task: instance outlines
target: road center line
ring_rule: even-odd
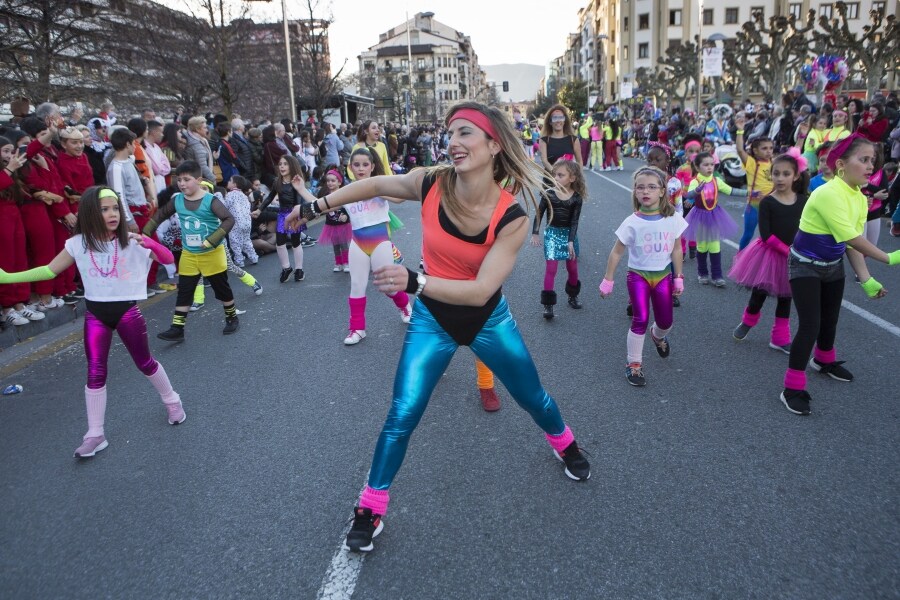
[[[364,560],[365,554],[350,552],[344,549],[344,541],[352,525],[352,521],[344,529],[341,535],[341,541],[321,584],[316,596],[316,600],[350,600],[354,592],[356,585]]]
[[[894,335],[900,338],[900,327],[893,324],[849,301],[845,299],[842,302],[842,306],[851,312],[889,333]],[[617,182],[602,174],[594,173],[597,176],[630,193],[633,191],[630,188]],[[738,249],[738,244],[728,239],[725,239],[721,241],[734,249]]]

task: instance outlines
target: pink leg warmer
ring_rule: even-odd
[[[408,294],[404,291],[400,291],[393,295],[394,296],[389,296],[392,300],[397,308],[402,310],[408,306],[409,302],[409,298]]]
[[[564,431],[558,435],[544,434],[549,443],[556,451],[561,452],[567,448],[574,440],[574,436],[569,427],[566,425]]]
[[[347,298],[350,310],[349,330],[365,330],[366,326],[365,312],[366,308],[366,296],[356,298],[352,297]]]
[[[174,404],[180,401],[180,397],[174,390],[168,377],[166,372],[161,364],[157,363],[158,368],[154,374],[146,376],[153,386],[159,393],[163,403],[168,404]]]
[[[797,370],[788,368],[785,374],[784,383],[785,388],[796,390],[806,390],[806,376],[805,371]]]
[[[367,485],[362,492],[359,502],[361,508],[370,508],[374,514],[385,516],[390,498],[388,490],[375,490]]]
[[[776,345],[781,346],[789,344],[791,340],[790,323],[790,318],[784,318],[776,317],[771,332],[771,342]]]
[[[753,327],[757,325],[761,317],[761,312],[755,314],[749,313],[746,307],[742,317],[742,323],[750,327]]]
[[[818,362],[826,364],[832,363],[836,361],[836,352],[834,348],[827,350],[821,350],[817,345],[814,349],[814,357]]]
[[[107,389],[104,385],[103,387],[96,389],[85,387],[85,396],[88,425],[88,430],[84,437],[86,438],[104,435],[104,428],[105,412],[107,400]]]

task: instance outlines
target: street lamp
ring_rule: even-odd
[[[610,38],[607,34],[601,34],[596,38],[602,42],[598,44],[600,52],[599,51],[600,59],[599,63],[600,71],[599,83],[600,91],[600,97],[605,99],[605,90],[607,69],[606,60],[605,42]]]

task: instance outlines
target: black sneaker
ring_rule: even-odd
[[[356,507],[352,525],[350,530],[347,535],[344,546],[346,550],[354,552],[369,552],[374,549],[373,538],[378,536],[383,529],[383,523],[380,515],[373,514],[371,509],[368,508]]]
[[[673,295],[673,306],[676,307],[680,307],[681,305],[679,297]]]
[[[294,278],[295,282],[299,282],[303,281],[305,277],[303,269],[296,269],[294,272]]]
[[[641,363],[632,363],[626,366],[626,378],[629,384],[638,387],[646,386],[646,381],[642,371],[642,367]]]
[[[289,267],[287,268],[283,268],[280,273],[280,278],[279,276],[280,283],[282,283],[286,282],[289,278],[293,270],[293,269]]]
[[[633,317],[633,308],[632,304],[629,303],[626,307],[626,315],[629,317]]]
[[[752,327],[747,325],[742,322],[734,329],[733,333],[733,337],[737,340],[744,340],[749,333]]]
[[[157,338],[163,340],[171,342],[179,342],[184,341],[185,337],[183,327],[178,327],[172,326],[167,330],[163,332],[157,334]]]
[[[72,295],[77,298],[82,299],[85,295],[85,291],[82,287],[78,287]]]
[[[656,347],[658,353],[661,358],[666,358],[669,356],[671,348],[666,335],[661,339],[657,339],[651,334],[650,336],[652,341]]]
[[[696,253],[697,255],[696,247],[689,247],[689,258],[692,259],[696,259]]]
[[[809,364],[813,369],[823,374],[825,374],[836,380],[846,382],[850,382],[853,380],[853,376],[847,369],[842,366],[845,361],[838,361],[830,363],[822,363],[813,358]]]
[[[568,302],[569,306],[573,309],[582,309],[583,307],[582,303],[579,301],[577,296],[569,296]]]
[[[239,320],[237,316],[233,317],[227,317],[225,326],[222,331],[223,335],[227,335],[235,333],[239,327]]]
[[[794,414],[806,416],[810,414],[810,402],[811,398],[808,392],[804,390],[795,390],[786,388],[780,395],[780,399],[788,410]]]
[[[79,298],[73,293],[69,293],[62,297],[63,302],[67,305],[73,305],[79,303]]]
[[[544,305],[543,317],[547,320],[552,320],[554,317],[554,310],[552,305]]]
[[[566,465],[565,474],[571,479],[578,481],[587,481],[590,477],[590,465],[574,439],[571,444],[561,453],[554,449],[554,455]]]

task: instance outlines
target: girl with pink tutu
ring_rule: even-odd
[[[791,289],[788,277],[788,257],[791,244],[799,227],[800,218],[805,204],[809,177],[806,160],[797,148],[790,148],[787,153],[776,157],[771,165],[771,175],[774,186],[773,191],[760,202],[759,215],[760,237],[737,254],[729,276],[740,285],[751,289],[751,296],[740,323],[732,334],[736,340],[743,340],[760,319],[762,307],[768,295],[775,296],[777,300],[774,323],[771,332],[769,347],[790,354],[790,329]]]
[[[335,260],[333,272],[350,272],[349,261],[349,246],[352,235],[352,228],[347,211],[340,207],[335,210],[326,213],[324,226],[318,241],[322,245],[332,244]],[[320,188],[319,197],[323,197],[336,191],[344,184],[344,178],[337,169],[330,169],[325,173],[324,184]]]
[[[684,235],[687,240],[697,242],[697,263],[699,284],[708,285],[710,281],[710,273],[707,266],[707,254],[709,258],[713,284],[717,287],[724,287],[726,282],[722,275],[721,258],[721,239],[735,235],[738,231],[738,225],[718,203],[718,192],[736,196],[747,196],[747,190],[732,187],[714,176],[715,159],[709,152],[701,152],[693,159],[697,174],[689,185],[685,198],[693,202],[694,206],[685,219],[689,225]]]

